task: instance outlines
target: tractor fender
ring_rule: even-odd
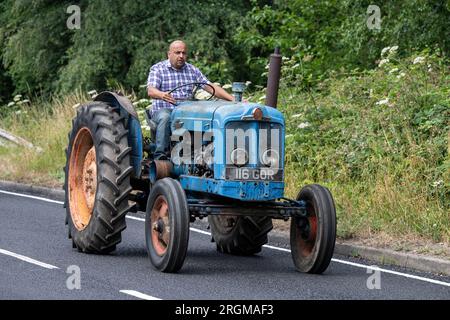
[[[107,103],[113,106],[118,106],[124,109],[129,114],[138,120],[138,116],[136,110],[135,110],[133,105],[129,99],[116,93],[108,91],[104,91],[97,95],[94,99],[94,101],[102,101]]]
[[[129,99],[116,93],[108,91],[103,91],[94,98],[94,101],[102,101],[114,107],[119,107],[121,115],[125,115],[126,119],[126,126],[128,130],[128,140],[131,151],[130,163],[133,168],[133,175],[135,178],[139,178],[141,173],[141,164],[143,157],[143,138],[141,126],[137,113],[133,105]]]

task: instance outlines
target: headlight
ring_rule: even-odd
[[[274,168],[278,168],[279,166],[279,156],[278,152],[273,149],[268,149],[262,154],[261,159],[262,164],[268,167]]]
[[[249,158],[246,150],[241,148],[237,148],[233,150],[230,155],[231,161],[232,164],[236,166],[242,166],[248,163]]]

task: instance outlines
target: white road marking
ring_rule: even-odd
[[[53,200],[45,198],[34,196],[23,194],[22,194],[0,190],[0,193],[8,194],[9,195],[13,195],[21,197],[29,198],[43,201],[48,202],[60,204],[64,204],[64,202],[58,201]]]
[[[195,232],[211,236],[211,233],[201,230],[196,228],[190,227],[190,230]]]
[[[126,218],[133,220],[135,220],[145,222],[145,219],[136,217],[134,216],[127,215]]]
[[[450,283],[422,277],[399,272],[386,269],[379,268],[375,268],[371,266],[333,258],[332,261],[335,262],[350,265],[356,267],[367,269],[375,269],[379,271],[396,275],[408,278],[414,279],[431,283],[450,287]],[[0,193],[2,193],[24,197],[50,202],[56,203],[63,204],[63,202],[53,200],[45,198],[16,193],[0,190]],[[291,252],[291,250],[283,248],[268,245],[264,245],[264,247],[275,250],[286,252]],[[207,235],[211,235],[211,233],[195,228],[190,227],[190,230],[199,233]],[[126,216],[126,218],[139,221],[145,221],[145,219],[132,216]],[[146,295],[130,290],[121,290],[125,292],[122,293],[130,294],[132,292],[146,296]],[[52,268],[58,268],[50,265],[46,265]],[[38,262],[40,264],[44,264],[35,260],[31,259],[31,260]],[[30,259],[30,258],[25,257],[25,258]],[[150,295],[146,297],[151,297]]]
[[[427,278],[422,277],[408,274],[395,271],[381,268],[377,267],[369,266],[361,264],[343,260],[333,258],[332,261],[357,267],[368,269],[376,270],[387,273],[405,277],[408,278],[419,280],[427,282],[444,286],[450,287],[450,283],[445,282]]]
[[[427,282],[444,286],[450,287],[450,283],[422,277],[408,274],[395,271],[381,268],[362,264],[352,262],[333,258],[331,260],[334,262],[340,263],[357,267],[367,269],[377,270],[382,272],[396,275]],[[277,247],[269,245],[264,245],[264,247],[271,249],[290,253],[291,250],[284,248]],[[211,234],[202,230],[194,228],[190,228],[192,231],[204,234],[211,235]]]
[[[158,298],[148,295],[145,294],[134,290],[120,290],[120,292],[125,294],[129,295],[145,300],[163,300],[159,298]]]
[[[264,245],[263,247],[264,247],[275,250],[287,252],[289,252],[290,254],[291,250],[284,248],[277,247],[268,245]]]
[[[0,249],[0,254],[2,254],[10,256],[21,260],[29,263],[34,264],[47,269],[59,269],[58,267],[30,258],[13,252],[2,249]]]

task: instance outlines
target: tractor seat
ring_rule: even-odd
[[[145,111],[145,115],[147,123],[150,128],[150,138],[154,143],[156,140],[156,130],[157,126],[155,122],[152,119],[151,111],[150,109],[146,109]]]

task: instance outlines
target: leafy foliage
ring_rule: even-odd
[[[235,1],[220,2],[216,0],[200,1],[195,0],[162,2],[154,0],[150,1],[57,1],[41,0],[21,1],[5,0],[1,3],[0,26],[0,40],[3,65],[0,69],[1,88],[5,88],[10,75],[16,92],[48,93],[56,91],[66,93],[78,88],[89,89],[95,88],[100,90],[121,84],[129,88],[137,89],[139,85],[145,83],[150,65],[166,58],[167,47],[171,41],[181,38],[189,44],[191,60],[213,81],[229,82],[241,65],[240,50],[231,40],[233,34],[242,17],[249,8],[249,2]],[[81,29],[69,30],[65,24],[69,16],[65,11],[69,5],[79,5],[81,10]],[[2,90],[3,97],[10,90]],[[14,93],[10,92],[4,101]]]
[[[280,105],[286,117],[287,128],[286,145],[288,180],[302,184],[319,181],[331,187],[340,204],[341,234],[350,236],[356,232],[388,232],[392,234],[418,233],[437,240],[449,239],[450,186],[448,182],[450,172],[448,142],[450,112],[448,60],[440,55],[425,51],[407,58],[399,58],[395,47],[385,49],[378,67],[373,70],[348,74],[331,73],[329,78],[320,83],[313,92],[299,94],[298,90],[283,85]]]
[[[413,51],[427,48],[438,49],[447,56],[450,51],[450,1],[432,0],[393,1],[383,0],[376,3],[380,7],[381,21],[380,29],[368,29],[367,24],[367,8],[373,2],[365,0],[318,1],[310,0],[279,0],[272,6],[255,6],[249,13],[238,30],[236,41],[245,48],[247,63],[252,75],[252,81],[258,80],[258,75],[264,72],[267,57],[278,45],[284,55],[304,65],[295,72],[300,82],[292,85],[312,86],[326,78],[329,71],[343,68],[347,70],[372,68],[381,49],[396,43],[400,48],[399,55],[404,56],[410,55]]]

